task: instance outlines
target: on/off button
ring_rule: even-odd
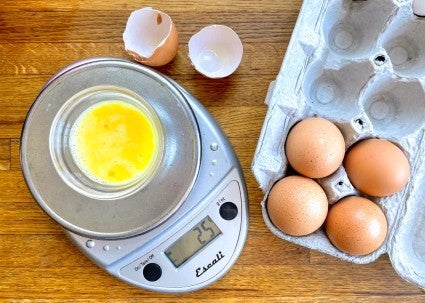
[[[154,263],[148,263],[143,269],[143,275],[145,279],[151,282],[154,282],[161,278],[162,273],[162,270],[160,266],[158,264]]]

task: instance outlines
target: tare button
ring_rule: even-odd
[[[236,205],[232,202],[226,202],[220,206],[219,212],[221,217],[226,220],[233,220],[238,214],[238,209]]]

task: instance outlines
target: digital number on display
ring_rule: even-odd
[[[208,215],[207,216],[181,237],[168,248],[164,251],[166,255],[174,265],[175,267],[179,267],[181,265],[205,246],[222,233],[221,231]]]

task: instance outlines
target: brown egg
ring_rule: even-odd
[[[330,241],[341,251],[354,255],[363,255],[371,253],[380,247],[386,238],[387,230],[387,221],[385,215],[378,205],[366,198],[355,196],[350,196],[343,199],[331,206],[326,220],[325,227],[326,233]]]
[[[287,138],[285,146],[286,155],[289,163],[298,173],[311,178],[323,178],[335,172],[342,163],[345,152],[345,142],[342,134],[338,128],[331,122],[325,119],[319,118],[307,118],[296,124],[290,131]]]
[[[273,186],[269,194],[267,202],[267,210],[271,220],[276,227],[287,234],[295,236],[302,236],[312,233],[321,227],[326,217],[328,210],[328,201],[325,193],[318,183],[311,179],[301,176],[290,176],[282,179]]]
[[[410,174],[410,168],[408,160],[402,150],[392,143],[386,140],[373,138],[361,141],[349,149],[344,160],[344,165],[349,179],[353,186],[364,193],[373,196],[388,196],[398,192],[407,184]]]

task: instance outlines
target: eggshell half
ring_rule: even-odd
[[[311,179],[301,176],[288,176],[275,183],[269,194],[267,202],[267,210],[273,224],[282,231],[290,235],[297,236],[309,235],[321,227],[325,220],[328,210],[328,201],[325,193],[318,183]]]
[[[189,50],[189,57],[196,70],[205,76],[211,78],[223,78],[228,76],[236,70],[240,64],[243,54],[243,45],[238,35],[231,28],[224,25],[212,25],[205,27],[191,37],[188,44]]]
[[[128,54],[132,56],[134,60],[149,66],[161,66],[170,62],[176,55],[178,47],[178,34],[175,25],[168,15],[160,11],[147,7],[132,12],[129,16],[123,36],[125,48]]]
[[[366,198],[355,196],[349,196],[332,205],[328,214],[325,225],[325,231],[330,241],[341,251],[354,255],[365,255],[371,253],[379,248],[385,240],[387,233],[387,221],[385,215],[377,204]]]

